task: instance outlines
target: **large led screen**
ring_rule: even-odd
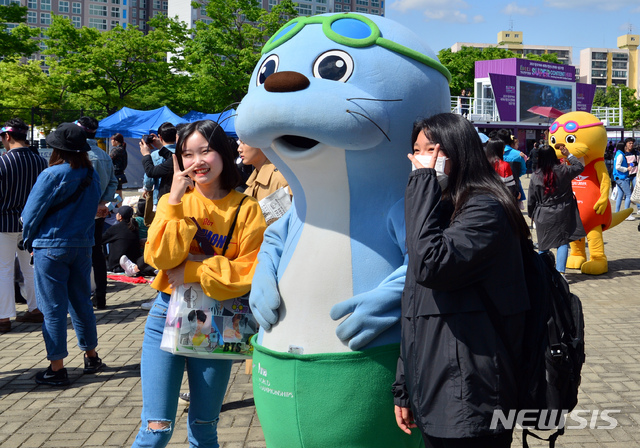
[[[521,79],[519,82],[519,122],[540,122],[546,119],[535,113],[530,112],[529,109],[535,106],[552,107],[565,113],[573,110],[573,89],[572,84],[564,83],[560,82],[556,83],[550,82],[537,82]]]

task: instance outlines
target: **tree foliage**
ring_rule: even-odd
[[[622,84],[617,86],[610,86],[605,89],[597,88],[594,96],[593,107],[619,107],[621,102],[623,112],[623,122],[625,129],[635,129],[640,127],[640,100],[635,96],[637,91]]]
[[[192,100],[197,107],[207,106],[220,110],[232,103],[240,101],[246,94],[251,74],[260,57],[260,49],[269,37],[273,34],[287,21],[298,14],[291,0],[282,0],[269,11],[262,9],[260,0],[211,0],[206,6],[207,15],[211,18],[211,23],[197,22],[193,39],[185,42],[183,69],[191,75],[194,87]]]
[[[438,54],[439,61],[448,68],[452,75],[452,80],[450,84],[450,90],[455,97],[462,89],[473,91],[473,86],[475,74],[475,62],[485,60],[503,59],[520,57],[517,54],[507,49],[495,47],[488,47],[483,49],[472,47],[463,47],[460,51],[453,53],[450,48],[441,50]],[[526,55],[527,59],[546,62],[558,63],[557,54],[551,53],[550,54],[536,55],[530,54]]]
[[[76,29],[69,20],[58,16],[54,16],[51,26],[45,33],[48,38],[45,52],[52,76],[67,93],[81,96],[91,105],[97,104],[111,114],[123,106],[136,106],[135,94],[140,88],[153,82],[159,82],[172,76],[171,65],[166,59],[168,53],[176,53],[178,46],[175,30],[181,28],[173,23],[167,22],[145,34],[134,26],[130,26],[125,29],[119,26],[109,31],[101,32],[95,29],[84,27]]]
[[[29,56],[38,50],[38,41],[34,38],[39,35],[40,30],[31,28],[25,24],[28,8],[14,3],[7,6],[0,6],[0,59],[14,58],[24,56]],[[10,30],[7,24],[10,23],[19,24]]]

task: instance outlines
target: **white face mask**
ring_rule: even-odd
[[[448,159],[447,157],[438,157],[436,161],[435,169],[437,177],[438,182],[443,190],[447,187],[448,183],[448,175],[444,173],[445,164]],[[432,155],[416,155],[414,156],[425,168],[430,163]],[[412,163],[412,171],[416,170],[416,168]]]

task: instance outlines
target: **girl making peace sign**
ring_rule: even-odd
[[[152,285],[159,292],[147,320],[142,352],[141,369],[143,401],[142,426],[132,447],[163,447],[167,445],[174,429],[178,396],[186,362],[191,394],[188,421],[189,446],[217,447],[217,422],[229,378],[232,361],[188,358],[162,351],[160,346],[171,290],[185,283],[199,283],[207,295],[218,300],[225,300],[243,295],[249,291],[265,226],[264,218],[257,201],[234,190],[241,180],[226,136],[219,125],[209,119],[188,124],[181,130],[174,157],[174,176],[170,192],[159,200],[156,215],[149,230],[145,251],[145,261],[160,270]],[[222,251],[237,209],[244,198],[234,231],[224,257]],[[203,261],[192,261],[187,258],[189,254],[211,256]]]

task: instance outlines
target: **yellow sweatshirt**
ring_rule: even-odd
[[[216,253],[203,261],[187,261],[185,266],[184,283],[200,283],[205,293],[216,300],[226,300],[244,295],[250,290],[258,253],[266,226],[258,201],[249,197],[242,203],[234,231],[225,256],[221,255],[224,244],[240,202],[245,195],[233,190],[225,197],[219,200],[209,200],[193,189],[184,195],[180,204],[174,205],[168,204],[168,194],[161,197],[158,202],[156,215],[148,231],[148,237],[145,246],[145,261],[160,270],[151,286],[157,290],[171,294],[168,278],[164,271],[179,266],[190,255],[206,255],[202,248],[208,246]]]

